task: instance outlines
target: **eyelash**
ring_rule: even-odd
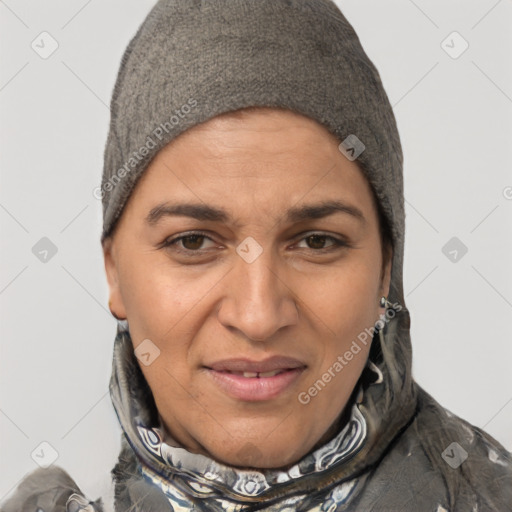
[[[165,240],[160,246],[164,248],[172,248],[182,254],[193,257],[201,254],[202,249],[194,250],[177,248],[177,243],[184,239],[196,236],[200,236],[212,241],[211,237],[207,233],[199,231],[193,231],[195,232],[190,232],[175,238]],[[319,232],[309,232],[308,235],[300,239],[299,242],[308,238],[315,236],[322,237],[326,239],[330,239],[333,243],[333,245],[329,247],[320,249],[308,249],[317,253],[326,253],[338,249],[346,247],[346,248],[351,247],[349,243],[345,241],[329,235]],[[176,245],[176,249],[172,247]]]

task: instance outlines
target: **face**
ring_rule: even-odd
[[[380,296],[388,294],[391,263],[383,262],[377,211],[369,185],[356,163],[348,160],[338,149],[338,142],[318,122],[290,111],[260,108],[241,117],[219,116],[180,135],[158,154],[139,181],[124,210],[114,234],[104,245],[105,266],[110,289],[111,308],[119,317],[127,318],[134,347],[149,339],[152,363],[139,365],[151,389],[166,433],[192,452],[202,453],[228,465],[273,468],[288,466],[337,433],[347,403],[366,362],[370,346],[357,341],[359,334],[374,326],[384,310],[379,307]]]

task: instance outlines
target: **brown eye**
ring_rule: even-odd
[[[190,253],[199,252],[205,248],[202,246],[205,240],[209,240],[213,243],[213,240],[205,234],[200,232],[196,233],[191,233],[172,239],[166,240],[161,246],[176,249],[176,251],[185,253],[188,252]]]
[[[303,238],[301,241],[306,241],[308,248],[319,252],[324,251],[330,250],[334,248],[348,246],[348,244],[341,240],[331,236],[325,234],[317,233]],[[326,247],[325,244],[328,239],[333,243]]]
[[[312,235],[308,237],[307,238],[308,242],[311,248],[316,249],[323,249],[325,244],[326,240],[329,237],[322,235]]]
[[[182,244],[185,249],[192,250],[198,250],[200,249],[205,237],[202,235],[188,235],[190,236],[182,237],[181,240]]]

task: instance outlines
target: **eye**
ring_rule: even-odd
[[[306,244],[310,247],[305,247],[311,249],[317,252],[326,251],[341,247],[348,247],[349,244],[342,240],[332,236],[326,234],[320,233],[312,233],[307,236],[302,238],[301,241],[306,241]],[[330,246],[325,247],[326,240],[330,240],[332,242]]]
[[[172,248],[178,252],[193,256],[198,255],[207,249],[202,247],[205,241],[208,240],[213,243],[214,242],[205,232],[191,232],[177,237],[168,239],[163,242],[162,247]],[[305,241],[307,246],[298,247],[312,250],[314,252],[325,252],[337,249],[343,247],[349,247],[348,243],[335,237],[321,233],[312,233],[301,239],[300,243]],[[325,242],[330,240],[331,244],[326,247]]]
[[[202,249],[201,247],[206,238],[212,242],[214,241],[204,233],[200,232],[192,232],[187,234],[171,239],[166,240],[162,245],[165,247],[172,247],[176,246],[176,250],[180,252],[187,253],[192,253],[196,252],[199,253]]]

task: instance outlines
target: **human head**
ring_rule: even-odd
[[[214,160],[226,159],[231,138],[253,131],[256,140],[265,141],[265,151],[251,160],[246,138],[241,141],[236,159],[261,182],[264,167],[269,165],[269,132],[280,131],[289,156],[281,155],[283,171],[271,179],[306,180],[318,175],[322,159],[343,164],[346,173],[336,179],[348,179],[349,174],[360,185],[355,193],[373,216],[373,259],[365,274],[353,274],[369,280],[364,287],[342,290],[357,297],[350,304],[335,291],[328,308],[360,307],[350,313],[354,321],[339,336],[344,342],[365,324],[374,324],[378,307],[378,292],[389,287],[390,301],[399,301],[402,296],[403,216],[402,155],[394,118],[377,71],[367,58],[353,30],[331,1],[254,2],[200,1],[159,1],[131,42],[125,54],[112,99],[112,121],[106,149],[102,191],[104,222],[102,240],[106,247],[115,227],[125,224],[116,262],[122,262],[137,242],[144,243],[142,230],[128,238],[144,199],[187,183],[186,175],[176,183],[163,183],[186,168],[190,179],[198,181],[215,175],[215,167],[207,164],[205,139],[217,137],[220,153]],[[135,344],[150,336],[167,346],[169,329],[163,329],[167,306],[158,293],[137,294],[150,281],[157,287],[161,281],[148,279],[130,289],[127,269],[139,260],[134,258],[117,268],[125,284],[124,300],[112,298],[118,314],[127,314]],[[186,347],[213,324],[231,332],[235,323],[246,317],[229,315],[221,297],[213,309],[202,311],[209,319],[202,328],[196,317],[180,339]],[[354,374],[337,398],[337,407],[328,409],[331,421],[340,413],[363,367],[351,364]],[[392,272],[386,274],[379,234],[388,232],[393,244]],[[266,232],[263,257],[250,264],[254,268],[273,268],[266,259],[278,243]],[[320,355],[302,354],[318,372],[330,355],[325,345]],[[298,153],[312,165],[293,176],[287,171],[294,157],[299,168]],[[270,190],[266,192],[266,221],[257,229],[271,228]],[[190,293],[180,299],[181,291],[172,297],[169,307],[178,312]],[[245,220],[256,229],[254,213],[263,207],[254,198],[250,200],[254,207]],[[306,432],[303,444],[314,442],[323,423]],[[292,315],[291,298],[283,301],[289,312],[281,320],[295,326]],[[304,137],[305,132],[324,149],[324,153],[315,153]],[[276,464],[279,458],[269,459],[273,446],[266,445],[263,464]],[[225,177],[217,176],[218,195],[229,190]],[[109,284],[116,289],[116,265],[111,260]],[[290,207],[281,193],[273,198],[282,200],[273,214]],[[299,199],[298,191],[280,181],[278,191],[285,190]],[[275,337],[269,328],[260,327],[262,340]],[[145,376],[156,392],[158,385],[149,368]],[[148,269],[149,262],[130,275],[136,280]],[[203,161],[189,150],[193,145],[203,149]],[[258,53],[251,49],[260,38],[266,43]],[[273,111],[244,111],[247,107],[271,107]],[[184,364],[180,364],[182,381],[190,383]],[[236,464],[236,450],[223,459]],[[295,147],[292,140],[302,140],[305,149]],[[163,366],[171,361],[165,355],[158,359]],[[318,407],[329,394],[325,393],[315,401]],[[211,193],[203,182],[201,191],[211,198]],[[242,200],[249,201],[248,190],[242,190]],[[157,254],[146,245],[145,256]],[[156,400],[165,409],[163,393]],[[264,278],[256,288],[263,294]],[[239,280],[253,279],[248,271]],[[251,330],[246,326],[244,338],[249,339]],[[174,282],[179,282],[179,271],[175,269]],[[237,110],[239,115],[218,116]],[[198,436],[196,445],[192,448],[201,451]],[[167,280],[168,296],[173,285]],[[357,360],[365,362],[366,351]],[[186,167],[194,159],[195,169]],[[333,183],[333,191],[344,183]],[[286,18],[286,31],[280,22]],[[180,162],[174,175],[174,162]],[[181,442],[187,429],[181,429]],[[237,173],[234,182],[244,177]],[[225,45],[227,32],[230,43]],[[291,458],[299,454],[288,452]],[[196,355],[194,365],[201,359]]]
[[[148,338],[161,353],[149,366],[140,366],[151,389],[160,415],[170,435],[189,450],[207,455],[228,464],[243,466],[251,462],[260,467],[278,467],[295,462],[322,440],[333,435],[367,359],[371,344],[358,342],[359,333],[373,327],[382,312],[378,299],[389,291],[390,261],[383,265],[378,214],[370,186],[360,169],[339,151],[337,141],[322,125],[300,114],[274,109],[261,109],[242,116],[220,116],[187,131],[159,152],[133,191],[105,254],[111,293],[111,305],[119,316],[128,318],[134,348]],[[210,367],[221,359],[244,358],[259,362],[276,355],[294,358],[305,366],[292,384],[276,397],[255,400],[237,397],[219,387]],[[220,221],[163,216],[148,223],[147,216],[161,204],[196,203],[226,209],[234,220]],[[361,211],[365,221],[344,212],[323,218],[289,222],[284,215],[290,208],[337,200]],[[166,240],[201,230],[209,236],[181,247],[163,245]],[[310,388],[328,372],[331,378],[315,391]],[[249,239],[250,259],[240,253]],[[258,456],[243,449],[248,443],[256,447]],[[310,233],[328,233],[326,238],[310,238]],[[335,239],[349,246],[336,248]],[[342,358],[349,350],[350,360]]]

